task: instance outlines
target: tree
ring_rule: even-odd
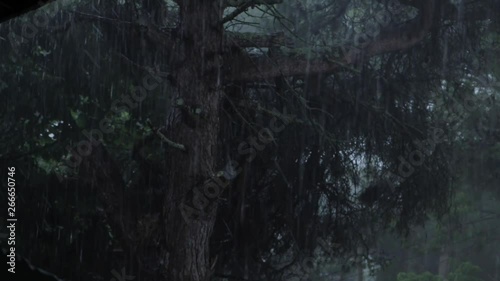
[[[354,8],[346,1],[319,1],[306,4],[292,3],[295,21],[287,22],[278,9],[281,1],[180,1],[170,2],[149,0],[138,3],[85,2],[74,6],[76,11],[59,10],[60,17],[51,18],[47,25],[54,38],[38,32],[33,38],[46,40],[33,58],[22,61],[36,67],[32,82],[49,73],[50,83],[57,85],[58,77],[65,76],[65,86],[79,92],[77,85],[87,90],[88,94],[45,97],[57,104],[79,104],[71,112],[43,112],[44,126],[59,120],[73,120],[70,125],[63,125],[57,140],[65,140],[64,131],[75,138],[84,127],[101,128],[101,134],[87,130],[93,148],[91,154],[81,146],[76,147],[87,154],[78,161],[74,153],[65,163],[78,162],[78,173],[67,164],[57,171],[79,178],[82,185],[99,186],[98,193],[104,207],[104,215],[121,246],[138,258],[138,268],[150,279],[198,281],[215,277],[284,279],[290,268],[313,254],[318,245],[315,238],[320,237],[337,246],[334,255],[344,256],[368,254],[371,235],[384,226],[395,223],[402,232],[412,223],[420,222],[428,211],[445,212],[449,195],[445,132],[432,116],[432,95],[440,90],[443,79],[451,81],[462,75],[463,68],[452,68],[440,75],[443,54],[449,56],[448,67],[464,63],[474,71],[478,67],[472,59],[462,61],[466,55],[481,48],[474,41],[494,18],[490,13],[499,10],[497,1],[467,2],[458,7],[450,1],[370,1]],[[110,143],[114,134],[119,135],[121,151],[155,143],[157,159],[138,154],[132,162],[142,167],[149,165],[141,175],[143,182],[159,184],[161,202],[147,212],[143,206],[131,208],[135,199],[126,179],[132,179],[114,158],[111,145],[100,145],[100,139]],[[293,31],[285,33],[246,34],[227,29],[253,6],[281,22],[281,29]],[[380,194],[370,206],[360,205],[355,198],[365,181],[388,181],[391,190]],[[171,107],[157,114],[154,102],[146,100],[150,93],[172,91]],[[150,141],[132,145],[123,130],[137,121]],[[8,35],[11,53],[33,51],[24,42],[26,34],[11,31]],[[107,75],[106,88],[129,92],[118,103],[94,80],[99,74]],[[63,40],[65,57],[79,49],[81,63],[65,62],[55,53],[59,40]],[[130,78],[138,74],[137,69],[148,72],[141,85],[130,90]],[[2,158],[8,159],[22,155],[22,146]],[[143,104],[151,111],[149,124],[142,115]],[[94,118],[106,116],[104,106],[112,106],[113,118]],[[144,231],[147,219],[157,227],[152,232]],[[13,120],[2,128],[19,139],[19,135],[11,131]],[[251,47],[265,49],[260,56],[248,52]],[[6,61],[12,77],[19,66]],[[50,71],[44,71],[43,59],[50,60]],[[467,44],[459,44],[465,33],[469,36]],[[94,63],[93,54],[108,65]],[[222,242],[229,234],[233,245]],[[158,168],[158,174],[146,174],[154,167]],[[357,20],[366,21],[367,27],[356,24]],[[170,86],[157,86],[161,81],[168,81]],[[10,84],[7,89],[15,94],[16,89]],[[414,60],[423,61],[423,65],[413,65]],[[369,14],[370,8],[377,9],[377,14]],[[138,129],[131,139],[139,138]],[[340,42],[338,36],[350,39]],[[14,109],[5,109],[14,116]],[[120,67],[109,66],[116,61]]]

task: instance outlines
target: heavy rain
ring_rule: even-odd
[[[1,180],[0,245],[5,261],[1,280],[79,281],[500,281],[500,0],[71,0],[37,1],[0,1],[0,176]]]

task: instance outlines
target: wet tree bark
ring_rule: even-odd
[[[188,0],[179,2],[181,11],[181,21],[178,32],[180,39],[177,47],[177,68],[174,73],[178,88],[176,95],[178,100],[182,99],[184,109],[180,113],[180,121],[170,128],[169,136],[172,140],[185,146],[187,151],[170,148],[166,157],[169,164],[167,191],[163,209],[166,250],[164,257],[164,280],[189,281],[207,281],[211,275],[210,268],[209,240],[215,220],[216,203],[202,210],[204,217],[186,221],[183,216],[179,207],[184,200],[189,203],[193,199],[190,195],[195,187],[203,193],[203,181],[209,179],[216,171],[216,151],[219,122],[218,110],[221,93],[221,64],[222,30],[221,18],[222,12],[221,1]],[[187,113],[197,111],[197,118],[194,119]]]
[[[452,239],[451,226],[448,225],[447,236],[449,238],[444,241],[443,240],[443,245],[441,246],[439,259],[438,274],[441,278],[442,280],[447,281],[448,281],[448,275],[450,271],[450,260],[452,253],[452,247],[451,243]]]

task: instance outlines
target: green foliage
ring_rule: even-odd
[[[397,281],[443,281],[440,277],[433,274],[429,272],[425,272],[420,274],[418,274],[411,272],[412,273],[400,272],[397,277]]]
[[[477,266],[469,262],[463,262],[452,272],[449,274],[448,279],[450,281],[483,281],[483,279],[477,277],[477,276],[481,271],[481,269]]]
[[[449,274],[447,280],[450,281],[483,281],[483,279],[479,278],[478,275],[481,271],[479,267],[469,262],[462,262],[451,272]],[[400,272],[397,276],[397,281],[440,281],[444,280],[439,276],[428,272],[419,273],[419,274],[411,272]]]

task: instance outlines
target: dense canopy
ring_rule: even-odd
[[[500,126],[498,120],[500,29],[500,1],[496,0],[351,0],[315,0],[301,1],[259,0],[164,0],[122,1],[69,0],[52,2],[32,12],[0,24],[0,92],[4,100],[0,109],[0,161],[2,168],[16,166],[18,217],[18,253],[67,280],[111,280],[123,267],[134,280],[204,281],[209,280],[321,280],[320,275],[347,281],[363,262],[373,267],[387,265],[392,259],[384,250],[386,237],[412,237],[416,227],[432,223],[451,230],[462,213],[455,211],[464,193],[472,194],[477,205],[485,196],[498,199]],[[462,272],[439,267],[439,276],[450,278]],[[441,241],[441,258],[452,249]],[[397,281],[418,280],[403,274]],[[474,268],[466,263],[459,270]]]

